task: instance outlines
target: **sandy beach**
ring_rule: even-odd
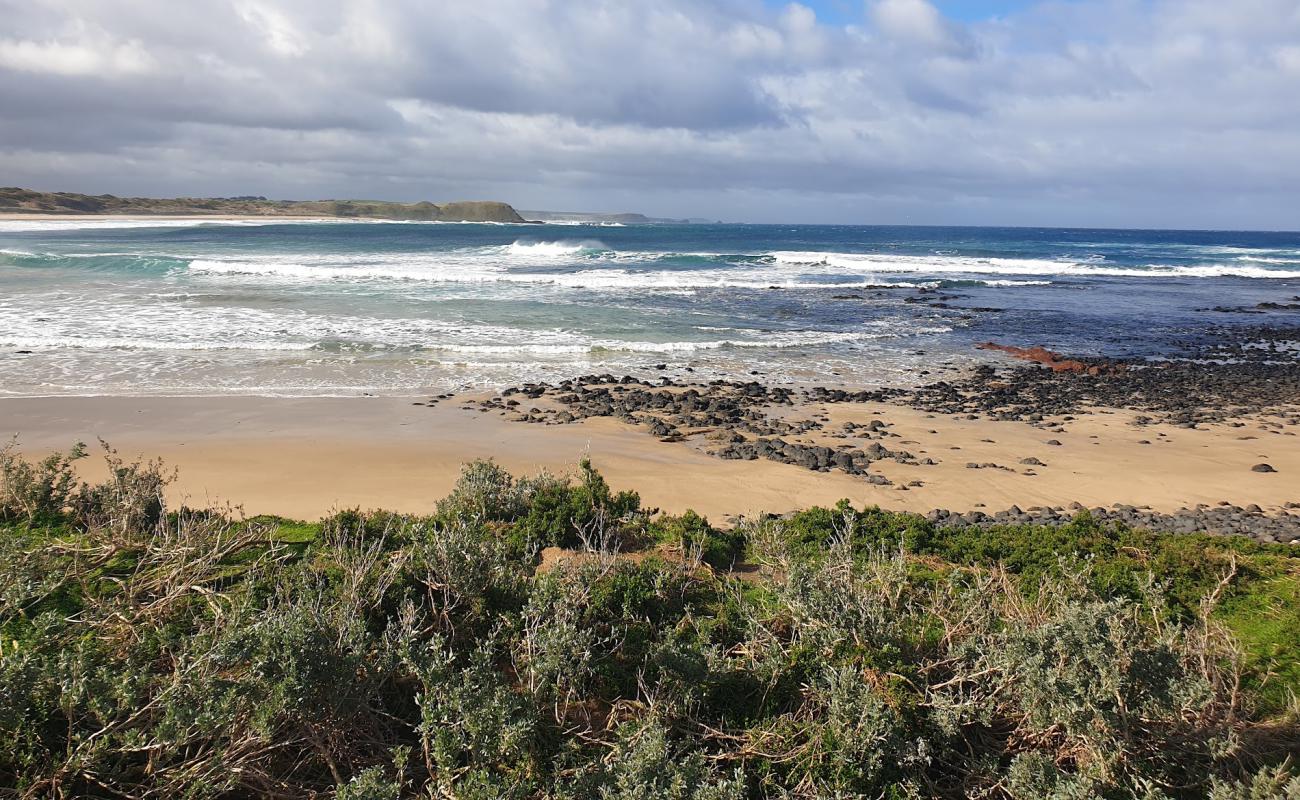
[[[1065,433],[1050,433],[1023,422],[960,419],[887,404],[830,405],[824,409],[832,423],[885,421],[892,445],[938,463],[920,467],[883,461],[872,467],[896,484],[880,487],[838,471],[823,473],[765,460],[721,460],[693,442],[661,442],[641,428],[612,419],[590,419],[566,425],[521,424],[465,405],[466,397],[429,407],[413,405],[415,398],[166,398],[76,397],[0,399],[0,430],[18,435],[21,450],[33,456],[102,437],[127,457],[161,458],[181,472],[173,500],[199,505],[232,502],[248,514],[271,513],[310,520],[352,506],[425,513],[451,488],[464,461],[490,457],[517,473],[570,470],[587,455],[617,488],[636,488],[647,505],[677,513],[690,507],[722,523],[727,515],[783,512],[847,498],[855,503],[922,512],[939,507],[961,510],[1078,503],[1086,505],[1135,504],[1166,513],[1201,503],[1257,504],[1268,511],[1299,499],[1294,476],[1300,472],[1300,441],[1292,431],[1256,423],[1179,428],[1166,425],[1134,426],[1132,412],[1099,410],[1064,424]],[[1264,475],[1251,469],[1263,461],[1278,470]],[[85,463],[88,477],[101,467],[93,457]],[[1042,467],[1020,465],[1028,457],[1043,461]],[[901,490],[912,480],[925,485]]]

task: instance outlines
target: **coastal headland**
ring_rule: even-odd
[[[522,223],[527,221],[507,203],[496,201],[457,201],[441,204],[426,201],[411,203],[363,200],[272,200],[259,196],[219,198],[138,198],[58,192],[41,192],[14,187],[0,187],[0,217],[56,218],[69,215],[82,215],[132,217],[211,217],[231,219],[252,218],[349,218],[420,221]]]

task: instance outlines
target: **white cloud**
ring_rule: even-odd
[[[139,41],[132,41],[118,44],[106,42],[71,42],[0,39],[0,68],[27,73],[46,73],[65,76],[78,76],[135,75],[147,73],[154,63]]]
[[[267,44],[275,53],[288,57],[296,57],[304,55],[311,47],[307,39],[297,28],[287,14],[268,4],[251,0],[243,0],[235,5],[238,14]]]
[[[876,0],[871,6],[871,17],[883,33],[890,38],[937,47],[947,46],[951,40],[951,27],[935,7],[926,0]]]
[[[83,0],[0,0],[0,164],[8,182],[92,191],[430,198],[497,195],[523,205],[633,206],[657,214],[804,219],[852,219],[1034,223],[1293,226],[1300,174],[1300,18],[1293,0],[1056,1],[987,23],[963,24],[944,17],[926,0],[871,0],[851,26],[830,26],[805,5],[770,6],[757,0],[662,0],[658,2],[497,0],[476,4],[411,0],[143,0],[125,5]]]

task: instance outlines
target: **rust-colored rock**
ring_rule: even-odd
[[[1015,358],[1047,366],[1055,372],[1064,372],[1094,376],[1110,375],[1125,371],[1123,365],[1114,363],[1089,363],[1075,359],[1070,359],[1040,346],[1026,348],[996,343],[991,341],[976,345],[977,349],[992,350],[1006,353]]]

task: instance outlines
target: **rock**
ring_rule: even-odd
[[[1274,467],[1267,463],[1260,463],[1252,466],[1251,470],[1258,473],[1276,473],[1277,471]]]
[[[1004,345],[993,342],[986,342],[975,346],[979,349],[1001,351],[1019,359],[1029,361],[1049,367],[1054,372],[1062,372],[1086,374],[1090,376],[1110,375],[1122,372],[1127,368],[1123,363],[1114,362],[1087,363],[1077,359],[1069,359],[1040,346],[1027,348]]]

